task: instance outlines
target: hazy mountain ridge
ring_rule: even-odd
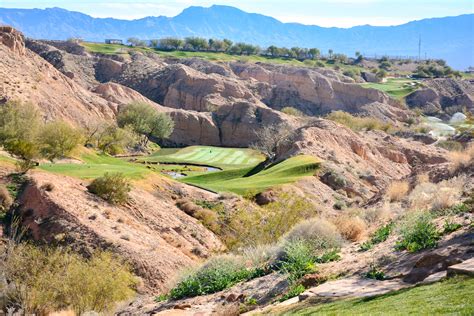
[[[10,9],[0,8],[0,23],[11,25],[23,31],[27,36],[45,39],[66,39],[70,37],[79,37],[93,41],[102,41],[106,38],[126,38],[134,36],[144,39],[160,38],[166,36],[202,36],[208,38],[229,38],[234,41],[242,41],[257,44],[263,47],[270,45],[318,47],[324,52],[331,48],[336,52],[341,52],[352,56],[356,50],[369,55],[388,55],[418,56],[418,38],[422,37],[422,54],[432,58],[444,58],[455,68],[465,68],[474,64],[474,45],[472,39],[474,28],[474,14],[470,14],[451,17],[426,19],[397,26],[377,27],[367,25],[348,28],[328,28],[292,23],[283,23],[271,17],[242,11],[232,7],[215,5],[209,8],[191,6],[173,18],[161,16],[144,18],[135,20],[122,20],[110,18],[94,18],[82,13],[56,8],[42,10],[38,9]]]

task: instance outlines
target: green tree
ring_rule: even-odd
[[[310,48],[308,52],[311,58],[317,60],[315,59],[319,59],[320,55],[320,50],[317,48]]]
[[[160,49],[171,50],[178,50],[182,49],[184,45],[184,41],[183,40],[178,38],[169,37],[167,38],[163,38],[159,40],[159,42],[158,46]]]
[[[82,137],[81,133],[76,129],[64,122],[60,121],[55,121],[47,124],[43,127],[39,135],[39,139],[42,155],[51,161],[53,161],[58,158],[65,157],[75,148],[81,143]]]
[[[23,172],[34,166],[33,160],[39,158],[39,152],[38,134],[42,124],[38,110],[32,104],[11,101],[0,107],[0,143],[6,151],[22,160],[19,165]]]
[[[128,126],[136,133],[143,136],[142,137],[141,145],[146,147],[148,141],[152,138],[161,140],[168,137],[172,133],[174,126],[174,122],[168,114],[164,113],[159,113],[155,108],[150,105],[145,103],[135,102],[123,107],[119,112],[117,119],[118,125],[123,128]]]
[[[185,49],[190,50],[199,51],[203,51],[208,49],[209,45],[208,46],[208,42],[205,38],[195,37],[189,37],[185,38]]]

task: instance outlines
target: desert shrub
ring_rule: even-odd
[[[360,215],[361,218],[369,225],[380,224],[378,223],[383,222],[389,219],[391,215],[387,205],[385,205],[380,207],[365,209],[361,210]]]
[[[48,182],[48,183],[43,184],[41,187],[41,189],[45,190],[45,191],[49,192],[53,191],[55,187],[53,183]]]
[[[436,211],[447,209],[455,205],[460,202],[463,187],[466,180],[464,177],[457,177],[449,180],[442,181],[436,184],[430,183],[422,183],[417,185],[409,194],[408,199],[411,209],[430,209]]]
[[[320,254],[328,250],[341,248],[342,244],[342,238],[335,225],[326,220],[319,218],[313,218],[308,220],[301,222],[293,227],[283,238],[283,243],[291,243],[299,241],[303,241],[311,246],[313,253],[316,255]]]
[[[209,229],[215,233],[219,233],[220,229],[220,227],[218,221],[218,214],[214,211],[208,209],[200,208],[195,213],[193,217],[194,217],[200,221],[205,227]]]
[[[444,234],[448,234],[457,230],[461,228],[462,226],[461,224],[453,222],[452,221],[447,219],[444,224],[443,226],[443,230]]]
[[[353,241],[357,241],[364,237],[367,228],[364,221],[358,217],[344,215],[337,217],[334,221],[334,223],[340,233],[346,240]]]
[[[340,260],[341,258],[337,249],[332,249],[315,258],[315,262],[318,263],[326,263]]]
[[[282,112],[289,115],[301,117],[305,116],[304,113],[297,109],[293,107],[285,107],[281,109],[281,113]]]
[[[305,287],[303,285],[299,284],[298,285],[294,285],[290,287],[290,289],[278,300],[281,302],[285,301],[291,298],[295,297],[299,295],[305,291]]]
[[[355,79],[359,76],[360,76],[360,71],[359,71],[355,69],[348,69],[344,71],[343,74],[344,75],[352,78]]]
[[[78,315],[88,311],[103,312],[110,311],[116,302],[124,300],[133,296],[136,279],[130,272],[128,267],[109,253],[103,252],[97,252],[89,259],[84,259],[78,255],[67,250],[48,248],[41,248],[26,244],[13,245],[7,252],[5,258],[0,264],[3,273],[9,285],[6,289],[7,306],[19,306],[27,313],[48,314],[58,310],[72,308]]]
[[[10,193],[6,187],[2,185],[0,185],[0,212],[3,212],[9,209],[13,203],[13,199]]]
[[[440,235],[432,221],[432,216],[426,212],[416,212],[409,215],[403,220],[399,229],[400,231],[401,238],[396,244],[396,248],[400,250],[406,250],[410,252],[416,252],[424,249],[437,247],[437,243],[440,238]]]
[[[465,149],[466,150],[458,151],[452,151],[448,153],[448,158],[451,163],[451,171],[454,172],[458,170],[469,166],[473,164],[474,162],[474,145],[470,145],[470,146]]]
[[[449,151],[461,151],[464,149],[461,143],[460,143],[456,141],[448,140],[443,140],[445,141],[440,141],[436,143],[437,146],[445,149]]]
[[[376,244],[386,241],[390,235],[394,227],[394,223],[390,223],[381,227],[374,232],[369,240],[363,243],[360,248],[360,251],[366,251],[370,249]]]
[[[283,250],[281,246],[276,244],[270,244],[264,245],[252,246],[244,248],[240,252],[245,262],[248,266],[261,267],[267,270],[271,269],[274,264],[277,260],[282,254]]]
[[[386,193],[389,198],[391,202],[398,201],[402,200],[407,194],[409,190],[409,183],[406,181],[393,181],[389,186]]]
[[[122,204],[126,202],[129,197],[128,195],[131,190],[131,186],[130,182],[126,179],[124,175],[120,173],[106,173],[101,177],[97,178],[93,180],[91,184],[87,187],[90,192],[96,195],[113,204]]]
[[[286,244],[284,247],[284,255],[280,263],[280,271],[288,274],[288,278],[290,282],[295,282],[303,276],[307,274],[315,271],[316,267],[315,263],[316,259],[314,254],[312,245],[306,241],[302,240],[297,240]]]
[[[66,157],[76,147],[82,142],[82,136],[80,132],[66,123],[61,121],[55,121],[47,124],[42,128],[39,134],[39,139],[42,156],[52,161],[58,158]]]
[[[295,225],[303,219],[315,216],[317,213],[312,204],[305,199],[288,193],[281,193],[278,200],[261,207],[259,207],[248,201],[242,201],[238,204],[236,209],[229,214],[223,219],[223,223],[221,229],[221,235],[226,244],[230,248],[237,248],[243,246],[269,244],[273,243],[277,240]]]
[[[372,265],[371,264],[369,271],[365,274],[366,278],[378,280],[384,280],[385,278],[385,273],[381,270],[379,270],[376,266]]]
[[[417,176],[417,184],[428,183],[430,182],[430,178],[428,173],[423,173],[418,175]]]
[[[375,118],[369,117],[360,117],[354,116],[349,113],[342,111],[332,111],[327,117],[327,119],[334,121],[343,125],[355,131],[366,130],[381,130],[387,132],[393,130],[393,126],[389,123],[385,123]]]
[[[244,263],[241,257],[230,255],[222,255],[211,259],[198,269],[184,276],[169,293],[170,298],[177,299],[214,293],[225,289],[239,282],[250,279],[257,274],[256,270],[247,268]]]

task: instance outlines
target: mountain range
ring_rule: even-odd
[[[353,56],[356,50],[370,57],[383,55],[398,56],[418,56],[418,45],[421,38],[421,56],[431,58],[443,58],[456,69],[463,69],[474,65],[474,14],[469,14],[451,17],[425,19],[395,26],[374,26],[366,25],[349,28],[324,27],[294,23],[285,23],[264,15],[246,12],[230,6],[214,5],[208,8],[191,6],[175,17],[156,16],[133,20],[125,20],[110,18],[95,18],[88,15],[59,8],[35,9],[20,9],[0,8],[0,24],[10,25],[22,31],[29,37],[40,39],[53,39],[62,40],[72,37],[79,37],[89,41],[102,41],[107,38],[126,39],[130,37],[145,39],[161,38],[168,36],[184,37],[189,36],[199,36],[209,38],[228,38],[236,42],[247,42],[265,47],[271,45],[290,47],[318,47],[323,53],[328,50]]]

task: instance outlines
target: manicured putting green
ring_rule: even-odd
[[[250,167],[237,169],[233,169],[189,177],[181,179],[182,182],[190,184],[214,191],[219,192],[233,192],[239,194],[245,194],[249,192],[256,193],[261,192],[268,188],[280,185],[294,182],[306,176],[312,176],[319,167],[320,163],[317,159],[311,156],[303,155],[299,155],[288,159],[275,165],[269,167],[261,171],[250,176],[246,176],[254,168]]]
[[[264,156],[260,154],[255,150],[239,148],[226,148],[207,146],[191,146],[179,150],[163,149],[152,155],[138,160],[140,161],[176,163],[184,163],[205,165],[218,167],[222,169],[233,169],[254,166],[265,160]]]
[[[397,99],[401,99],[405,97],[409,94],[418,89],[420,85],[419,81],[415,80],[400,78],[388,78],[386,82],[382,83],[370,83],[362,84],[362,86],[368,88],[373,88],[382,91],[386,93],[392,97]]]

